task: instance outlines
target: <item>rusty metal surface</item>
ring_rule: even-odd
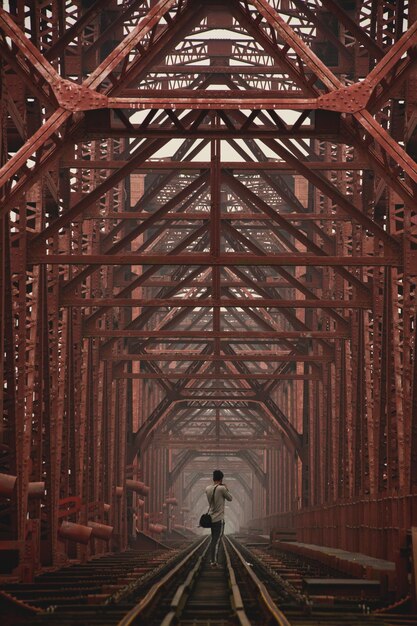
[[[300,556],[295,557],[282,550],[278,553],[268,551],[261,538],[240,536],[238,541],[227,538],[220,550],[218,567],[211,566],[208,559],[209,541],[203,539],[170,556],[160,551],[156,554],[148,553],[148,563],[140,562],[140,554],[136,552],[137,566],[130,572],[133,562],[131,553],[116,557],[103,558],[86,565],[72,567],[48,577],[41,577],[36,584],[22,586],[9,586],[8,594],[16,593],[32,602],[31,623],[36,624],[118,624],[122,626],[144,623],[151,625],[164,624],[213,624],[227,626],[238,623],[242,626],[262,624],[266,621],[281,626],[292,624],[336,624],[342,622],[348,624],[409,624],[415,615],[395,614],[395,607],[381,609],[387,594],[382,581],[361,579],[353,576],[341,576],[337,568]],[[43,611],[36,614],[34,605],[43,607]],[[63,580],[67,583],[64,590],[58,586]],[[26,611],[31,605],[25,604]]]
[[[236,502],[229,510],[231,529],[250,524],[265,531],[294,524],[299,540],[363,553],[396,562],[398,596],[416,593],[408,578],[412,526],[416,526],[417,442],[416,290],[417,276],[417,7],[409,0],[223,0],[108,0],[104,2],[15,0],[0,8],[0,313],[1,319],[0,368],[4,381],[0,394],[0,577],[29,582],[37,573],[126,548],[136,531],[196,527],[196,511],[204,502],[203,488],[212,464],[220,464],[229,476]]]

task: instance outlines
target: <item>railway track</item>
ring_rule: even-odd
[[[267,625],[284,626],[408,626],[416,623],[415,616],[372,614],[363,596],[366,580],[360,587],[360,596],[351,595],[338,600],[338,604],[327,605],[322,597],[314,605],[302,591],[298,582],[298,572],[286,572],[292,582],[272,575],[270,563],[262,561],[261,556],[228,538],[223,538],[223,561],[217,569],[209,565],[207,554],[209,546],[204,544],[196,550],[186,567],[185,561],[181,564],[182,576],[179,569],[169,573],[153,591],[153,597],[147,596],[122,619],[118,626],[262,626]],[[371,586],[370,602],[373,591]],[[352,580],[351,587],[356,588]]]
[[[125,598],[136,592],[136,598],[146,594],[158,578],[171,568],[175,562],[183,553],[183,549],[167,549],[147,551],[132,549],[120,554],[114,554],[94,559],[86,563],[73,565],[38,576],[33,583],[8,583],[0,586],[0,614],[5,620],[1,624],[44,624],[65,626],[74,624],[97,625],[116,624],[131,608],[134,602],[125,602]]]
[[[237,546],[227,539],[223,539],[221,564],[217,567],[210,566],[208,558],[209,540],[202,543],[162,580],[157,585],[154,589],[121,620],[118,626],[258,626],[269,623],[281,626],[290,626],[290,623],[276,605],[265,587],[242,556]],[[180,576],[181,582],[177,584]]]
[[[9,587],[6,592],[20,594],[16,601],[32,610],[29,620],[11,623],[50,626],[271,626],[408,626],[416,623],[416,616],[376,614],[377,602],[372,585],[367,588],[366,581],[356,584],[355,580],[346,582],[347,596],[314,595],[314,599],[305,592],[305,581],[324,572],[311,570],[311,564],[284,562],[259,547],[245,546],[230,537],[223,538],[220,566],[211,567],[208,559],[209,541],[207,537],[191,544],[186,549],[121,555],[104,558],[50,575],[48,587],[48,575],[31,587],[19,585],[17,590]],[[335,585],[335,579],[327,577],[329,588]]]

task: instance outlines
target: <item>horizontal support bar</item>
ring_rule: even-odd
[[[83,219],[87,219],[130,220],[142,221],[152,216],[151,212],[136,212],[132,211],[116,212],[110,212],[104,215],[98,213],[98,211],[93,211],[83,215]],[[278,214],[288,221],[351,221],[351,217],[346,215],[327,215],[316,213],[282,213]],[[210,212],[201,212],[189,213],[167,213],[155,223],[161,223],[165,221],[183,222],[200,221],[210,221]],[[237,222],[247,221],[252,222],[262,222],[269,221],[269,217],[262,213],[253,213],[235,212],[233,213],[224,213],[219,216],[220,220],[224,221]],[[248,228],[253,226],[249,223]]]
[[[105,329],[94,329],[86,328],[83,333],[84,337],[123,338],[143,338],[141,339],[156,338],[162,339],[169,338],[200,339],[208,340],[220,338],[224,340],[237,339],[244,343],[252,340],[261,339],[296,339],[300,338],[339,339],[348,338],[350,334],[345,331],[319,331],[315,330],[295,331],[278,330],[264,331],[252,331],[242,330],[234,332],[232,331],[215,331],[199,330],[193,331],[171,330],[167,331],[161,330],[125,330],[117,329],[113,330]]]
[[[133,354],[129,354],[119,353],[107,355],[101,355],[102,360],[119,361],[133,361],[137,362],[144,361],[162,361],[175,362],[179,361],[206,362],[245,362],[247,361],[262,362],[331,362],[334,358],[330,355],[319,355],[285,354],[277,355],[273,354],[269,355],[255,353],[242,355],[238,354],[234,355],[222,355],[188,354],[181,352],[171,354],[162,352],[159,354],[145,354],[141,353]]]
[[[211,165],[210,161],[148,161],[134,169],[133,172],[140,173],[146,173],[153,170],[161,170],[166,171],[175,170],[179,170],[183,173],[189,171],[210,169]],[[253,162],[223,161],[221,164],[221,169],[241,171],[283,171],[289,173],[296,173],[296,170],[283,161],[281,162]],[[59,164],[61,168],[104,169],[102,170],[118,169],[127,165],[130,162],[126,160],[97,160],[75,159],[63,159]],[[369,164],[364,161],[359,160],[355,161],[306,161],[305,164],[308,168],[314,170],[337,171],[347,171],[369,169]]]
[[[218,441],[213,441],[205,439],[179,440],[167,438],[160,439],[158,438],[153,439],[152,445],[156,447],[168,449],[198,449],[204,446],[204,450],[220,450],[224,452],[233,451],[256,449],[274,449],[282,443],[281,439],[268,438],[262,439],[235,439],[231,436],[225,442],[223,438]]]
[[[149,75],[157,74],[178,73],[186,75],[193,74],[237,74],[240,76],[246,74],[251,74],[260,75],[267,74],[273,76],[282,74],[282,66],[278,65],[253,66],[247,65],[196,65],[191,64],[183,65],[174,64],[172,65],[158,65],[150,68]],[[298,91],[294,95],[297,97],[303,93]],[[247,43],[247,40],[241,39],[241,43]],[[159,77],[158,80],[163,81],[165,77]],[[123,96],[128,90],[124,90],[121,92]],[[291,95],[292,92],[284,92]],[[204,44],[208,41],[204,39]]]
[[[216,393],[221,391],[224,392],[237,392],[241,393],[242,392],[251,394],[256,396],[256,392],[253,389],[244,387],[234,387],[228,386],[230,387],[218,386],[212,386],[208,387],[188,387],[180,391],[179,395],[187,394],[195,392],[204,393],[209,393],[211,392]]]
[[[215,257],[205,254],[190,253],[190,254],[171,255],[137,254],[131,253],[111,255],[53,254],[41,254],[29,251],[28,258],[28,264],[40,265],[44,264],[81,265],[145,265],[168,266],[268,266],[315,266],[374,267],[387,266],[398,267],[402,265],[401,255],[377,256],[337,256],[294,254],[279,254],[262,256],[250,254],[242,254],[228,253]]]
[[[255,343],[258,345],[269,348],[273,345],[282,345],[282,338],[276,338],[272,339],[241,340],[235,339],[221,340],[220,345],[223,350],[223,345],[231,346],[244,345],[250,343]],[[167,346],[179,345],[183,346],[184,342],[184,339],[165,339],[149,338],[149,343],[154,345],[162,343]],[[192,345],[210,345],[214,340],[205,340],[200,338],[196,339],[189,340]],[[335,337],[329,336],[328,339],[331,339]],[[288,340],[288,337],[284,338]]]
[[[169,278],[159,277],[161,278],[148,279],[141,284],[141,288],[149,288],[174,287],[180,285],[180,281],[176,280],[172,280]],[[282,289],[294,289],[287,281],[272,279],[273,280],[261,281],[257,281],[257,287],[270,287]],[[227,279],[221,280],[221,288],[226,287],[247,288],[247,285],[237,278],[233,279]],[[212,287],[212,277],[202,279],[196,278],[191,285],[199,287]],[[69,281],[63,281],[62,286],[65,287]],[[136,271],[135,273],[132,275],[136,275]]]
[[[117,98],[108,97],[107,107],[115,109],[125,109],[144,110],[151,109],[200,110],[204,109],[213,110],[247,109],[251,110],[264,109],[285,110],[289,109],[308,110],[318,108],[318,98],[296,98],[280,97],[272,92],[264,92],[258,97],[241,90],[220,91],[208,90],[193,90],[192,96],[182,97],[176,95],[177,90],[173,90],[171,97],[148,96],[145,91],[140,98]]]
[[[191,374],[173,373],[130,373],[114,374],[113,379],[152,379],[197,380],[278,380],[309,380],[318,381],[322,379],[316,375],[266,374],[262,373],[256,374],[230,374],[220,373],[210,374],[212,373],[202,374],[197,373]]]
[[[246,396],[242,397],[242,392],[246,391],[243,389],[235,389],[232,391],[226,391],[222,394],[218,392],[212,394],[204,393],[206,394],[195,395],[192,393],[186,393],[185,391],[180,393],[181,400],[185,399],[190,400],[227,400],[231,398],[233,399],[248,400],[255,398],[255,392],[250,392],[254,395],[250,396]]]
[[[338,131],[318,131],[314,127],[302,125],[296,129],[284,129],[280,128],[272,129],[252,128],[248,129],[238,128],[232,130],[225,127],[217,129],[201,125],[197,128],[181,129],[175,126],[170,129],[158,128],[145,129],[140,127],[126,128],[125,126],[113,127],[106,125],[95,127],[89,124],[84,133],[83,139],[121,138],[162,139],[181,139],[185,138],[202,139],[215,139],[224,140],[241,138],[246,139],[276,140],[281,139],[302,139],[315,138],[325,141],[339,142],[344,139]]]
[[[238,74],[239,76],[243,74],[267,74],[272,76],[282,74],[282,66],[278,65],[257,66],[241,65],[195,65],[191,64],[183,65],[176,65],[158,65],[150,68],[149,73],[151,75],[156,74],[178,73],[186,75],[193,74]],[[296,98],[303,93],[298,91],[295,94]],[[165,77],[159,77],[159,81],[163,81]],[[123,95],[128,91],[124,89],[121,93]],[[247,43],[242,38],[241,43]],[[285,92],[291,94],[292,92]]]
[[[326,309],[330,308],[339,309],[363,308],[368,309],[372,308],[372,303],[370,299],[335,300],[307,299],[286,299],[248,298],[224,299],[216,300],[212,299],[184,298],[150,299],[140,298],[79,298],[64,295],[60,300],[60,306],[105,307],[113,307],[117,306],[124,307],[164,307],[233,308],[252,308],[256,307],[263,308],[319,308]]]

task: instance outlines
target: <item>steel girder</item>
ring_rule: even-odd
[[[1,101],[0,206],[2,350],[1,508],[0,548],[16,551],[20,577],[30,578],[37,569],[104,550],[104,546],[65,546],[58,539],[60,520],[66,517],[83,525],[95,520],[116,527],[112,550],[125,548],[138,498],[126,490],[130,479],[153,481],[146,511],[156,516],[168,494],[184,498],[182,477],[208,442],[215,461],[227,465],[240,454],[237,470],[259,473],[251,491],[264,516],[292,511],[302,503],[307,520],[310,507],[363,501],[363,509],[382,497],[392,509],[415,489],[417,436],[416,327],[417,232],[416,95],[417,14],[413,3],[329,0],[158,0],[108,0],[96,3],[19,0],[0,10]],[[401,527],[386,549],[374,543],[374,555],[392,558],[413,520],[408,508]],[[44,482],[44,496],[31,496],[35,482]],[[361,536],[349,548],[370,550]],[[342,548],[346,533],[331,540]],[[306,539],[316,539],[304,521]],[[241,500],[245,516],[255,513]]]

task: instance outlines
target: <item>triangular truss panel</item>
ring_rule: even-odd
[[[29,520],[40,520],[45,542],[40,565],[57,564],[63,557],[56,535],[66,499],[73,498],[75,520],[104,520],[104,502],[121,547],[126,546],[138,497],[126,491],[129,480],[150,482],[157,466],[160,483],[146,502],[148,518],[156,522],[164,498],[175,495],[184,506],[196,505],[209,464],[223,465],[235,481],[240,510],[235,522],[256,517],[251,502],[263,502],[269,492],[269,513],[286,513],[302,507],[414,492],[417,473],[416,344],[417,214],[417,129],[415,107],[417,17],[412,2],[355,2],[344,0],[150,0],[10,2],[0,10],[1,105],[1,284],[3,404],[2,474],[16,476],[16,503],[3,506],[0,539],[15,541],[23,569]],[[27,498],[33,482],[45,483],[46,507]]]

